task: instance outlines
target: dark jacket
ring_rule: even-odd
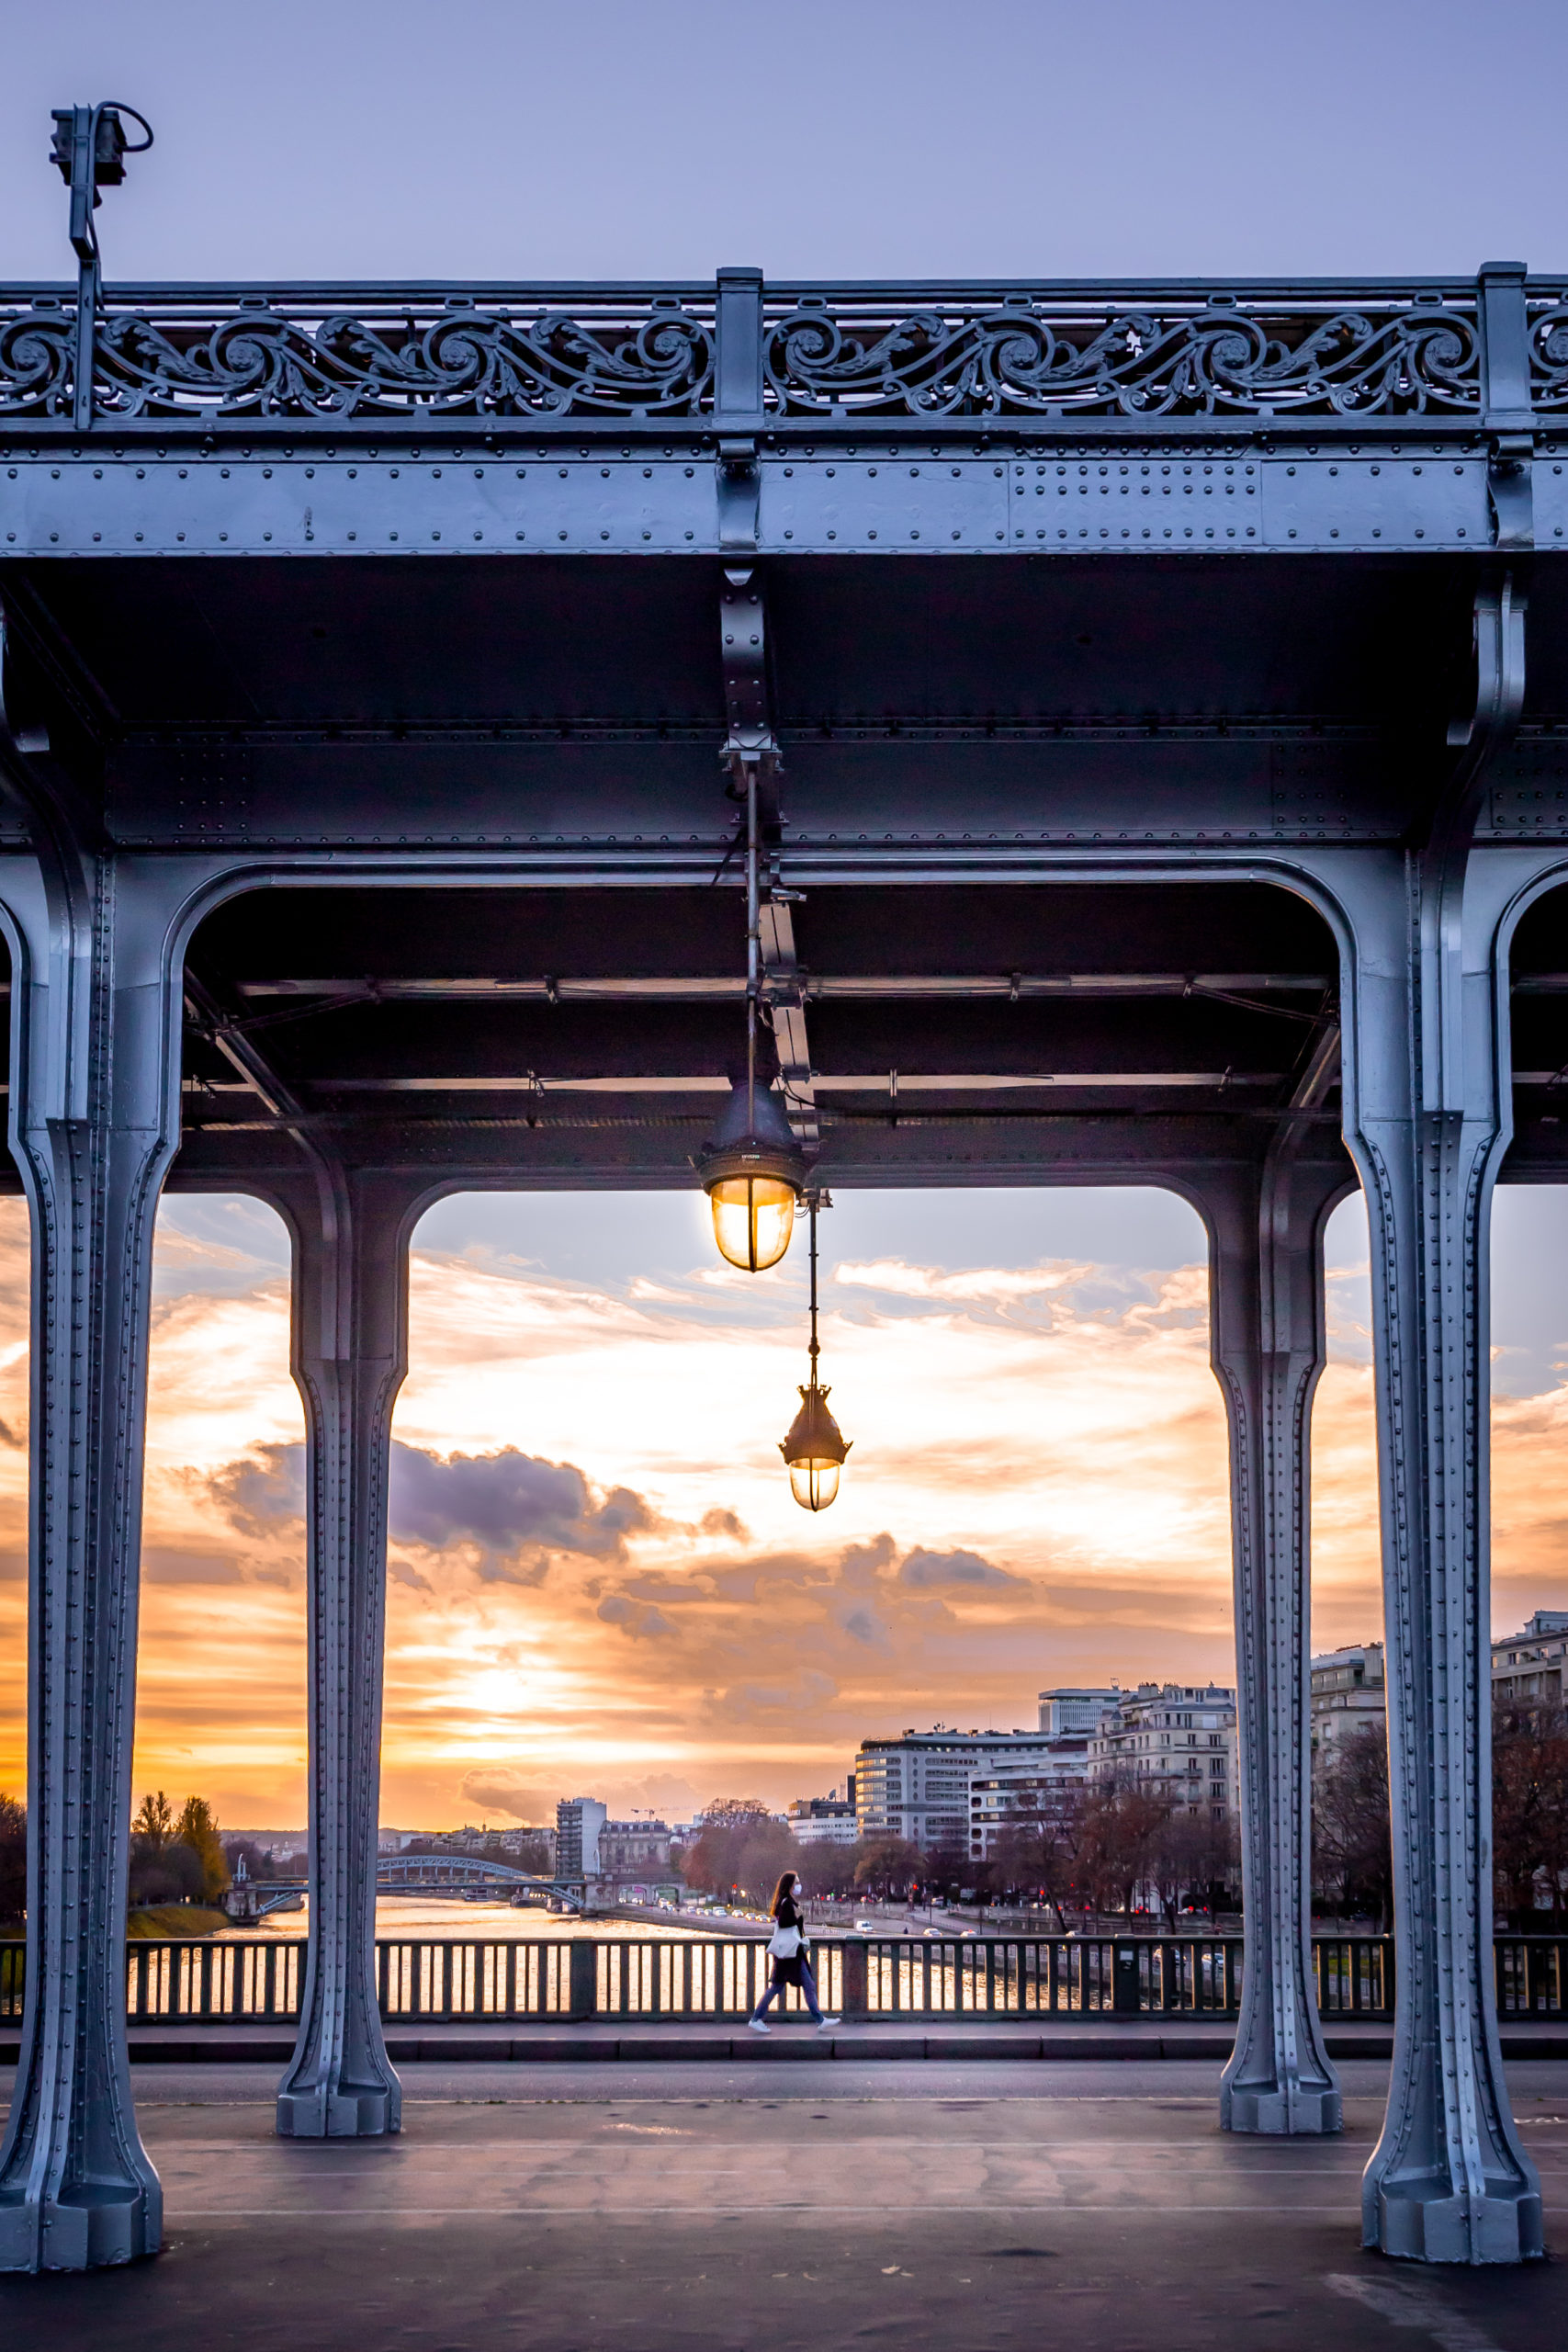
[[[773,1984],[801,1987],[804,1970],[807,1961],[803,1914],[792,1897],[786,1897],[778,1906],[774,1916],[775,1927],[800,1928],[804,1941],[793,1959],[773,1958]]]

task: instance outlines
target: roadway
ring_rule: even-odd
[[[384,2143],[281,2143],[271,2133],[272,2067],[137,2068],[139,2113],[167,2192],[168,2254],[130,2271],[0,2282],[0,2328],[24,2352],[152,2352],[198,2337],[243,2351],[396,2346],[402,2352],[815,2352],[886,2344],[919,2352],[1010,2352],[1053,2325],[1111,2352],[1559,2352],[1568,2314],[1568,2272],[1551,2263],[1509,2273],[1416,2270],[1361,2252],[1356,2226],[1358,2179],[1381,2120],[1383,2066],[1348,2062],[1346,2134],[1325,2143],[1229,2139],[1214,2126],[1215,2064],[857,2064],[805,2057],[780,2071],[749,2064],[593,2065],[408,2065],[404,2133]],[[1520,2061],[1509,2069],[1514,2096],[1546,2190],[1549,2240],[1568,2244],[1568,2063]]]

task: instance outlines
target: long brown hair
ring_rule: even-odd
[[[771,1916],[776,1918],[784,1901],[791,1898],[793,1890],[798,1882],[798,1873],[787,1869],[780,1877],[776,1884],[771,1905]]]

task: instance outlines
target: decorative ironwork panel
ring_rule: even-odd
[[[1539,412],[1568,411],[1568,296],[1560,291],[1555,297],[1529,304],[1529,335],[1532,407]]]
[[[460,293],[355,295],[346,305],[259,292],[110,302],[97,323],[93,412],[103,418],[285,418],[332,423],[380,417],[413,422],[456,415],[633,419],[694,415],[712,405],[714,340],[711,296],[705,316],[673,295],[638,291],[616,300],[586,296],[567,310],[527,300],[485,302]],[[0,315],[0,413],[70,415],[74,307],[59,300]]]
[[[1413,288],[815,288],[772,291],[761,307],[761,411],[777,420],[910,420],[1475,417],[1483,408],[1482,331],[1474,289],[1460,284]],[[130,288],[107,296],[96,322],[92,410],[95,420],[421,424],[456,417],[594,422],[698,419],[718,412],[715,288]],[[0,416],[70,419],[74,412],[75,300],[71,290],[0,294]],[[1549,413],[1568,406],[1568,305],[1555,290],[1535,298],[1529,334],[1537,407]]]
[[[771,303],[763,332],[767,395],[782,414],[821,417],[1195,416],[1317,414],[1347,417],[1473,413],[1480,408],[1480,347],[1475,304],[1423,295],[1415,299],[1254,300],[1219,290],[1206,295],[1133,300],[1013,294],[999,301],[959,295],[918,305],[909,300],[810,294],[784,311]]]

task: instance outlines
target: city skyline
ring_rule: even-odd
[[[804,1250],[761,1278],[721,1267],[695,1194],[460,1196],[430,1215],[414,1238],[410,1374],[396,1416],[382,1819],[406,1822],[552,1818],[556,1799],[591,1788],[621,1815],[641,1805],[683,1817],[730,1792],[783,1804],[838,1781],[862,1739],[937,1721],[1001,1729],[1033,1724],[1036,1691],[1053,1683],[1234,1679],[1224,1418],[1210,1369],[1198,1220],[1170,1194],[844,1194],[824,1224],[824,1373],[855,1447],[833,1510],[815,1520],[794,1505],[776,1450],[805,1374]],[[210,1795],[225,1826],[304,1816],[304,1650],[299,1406],[288,1372],[287,1246],[282,1226],[254,1201],[182,1197],[164,1204],[157,1257],[135,1784]],[[1552,1331],[1568,1327],[1560,1281],[1541,1261],[1560,1196],[1505,1191],[1497,1216],[1494,1625],[1501,1632],[1568,1596],[1560,1429],[1568,1412]],[[1382,1635],[1360,1208],[1348,1203],[1330,1233],[1331,1355],[1314,1419],[1314,1650]],[[0,1785],[21,1789],[26,1464],[26,1237],[20,1203],[0,1204],[0,1631],[6,1662]]]

